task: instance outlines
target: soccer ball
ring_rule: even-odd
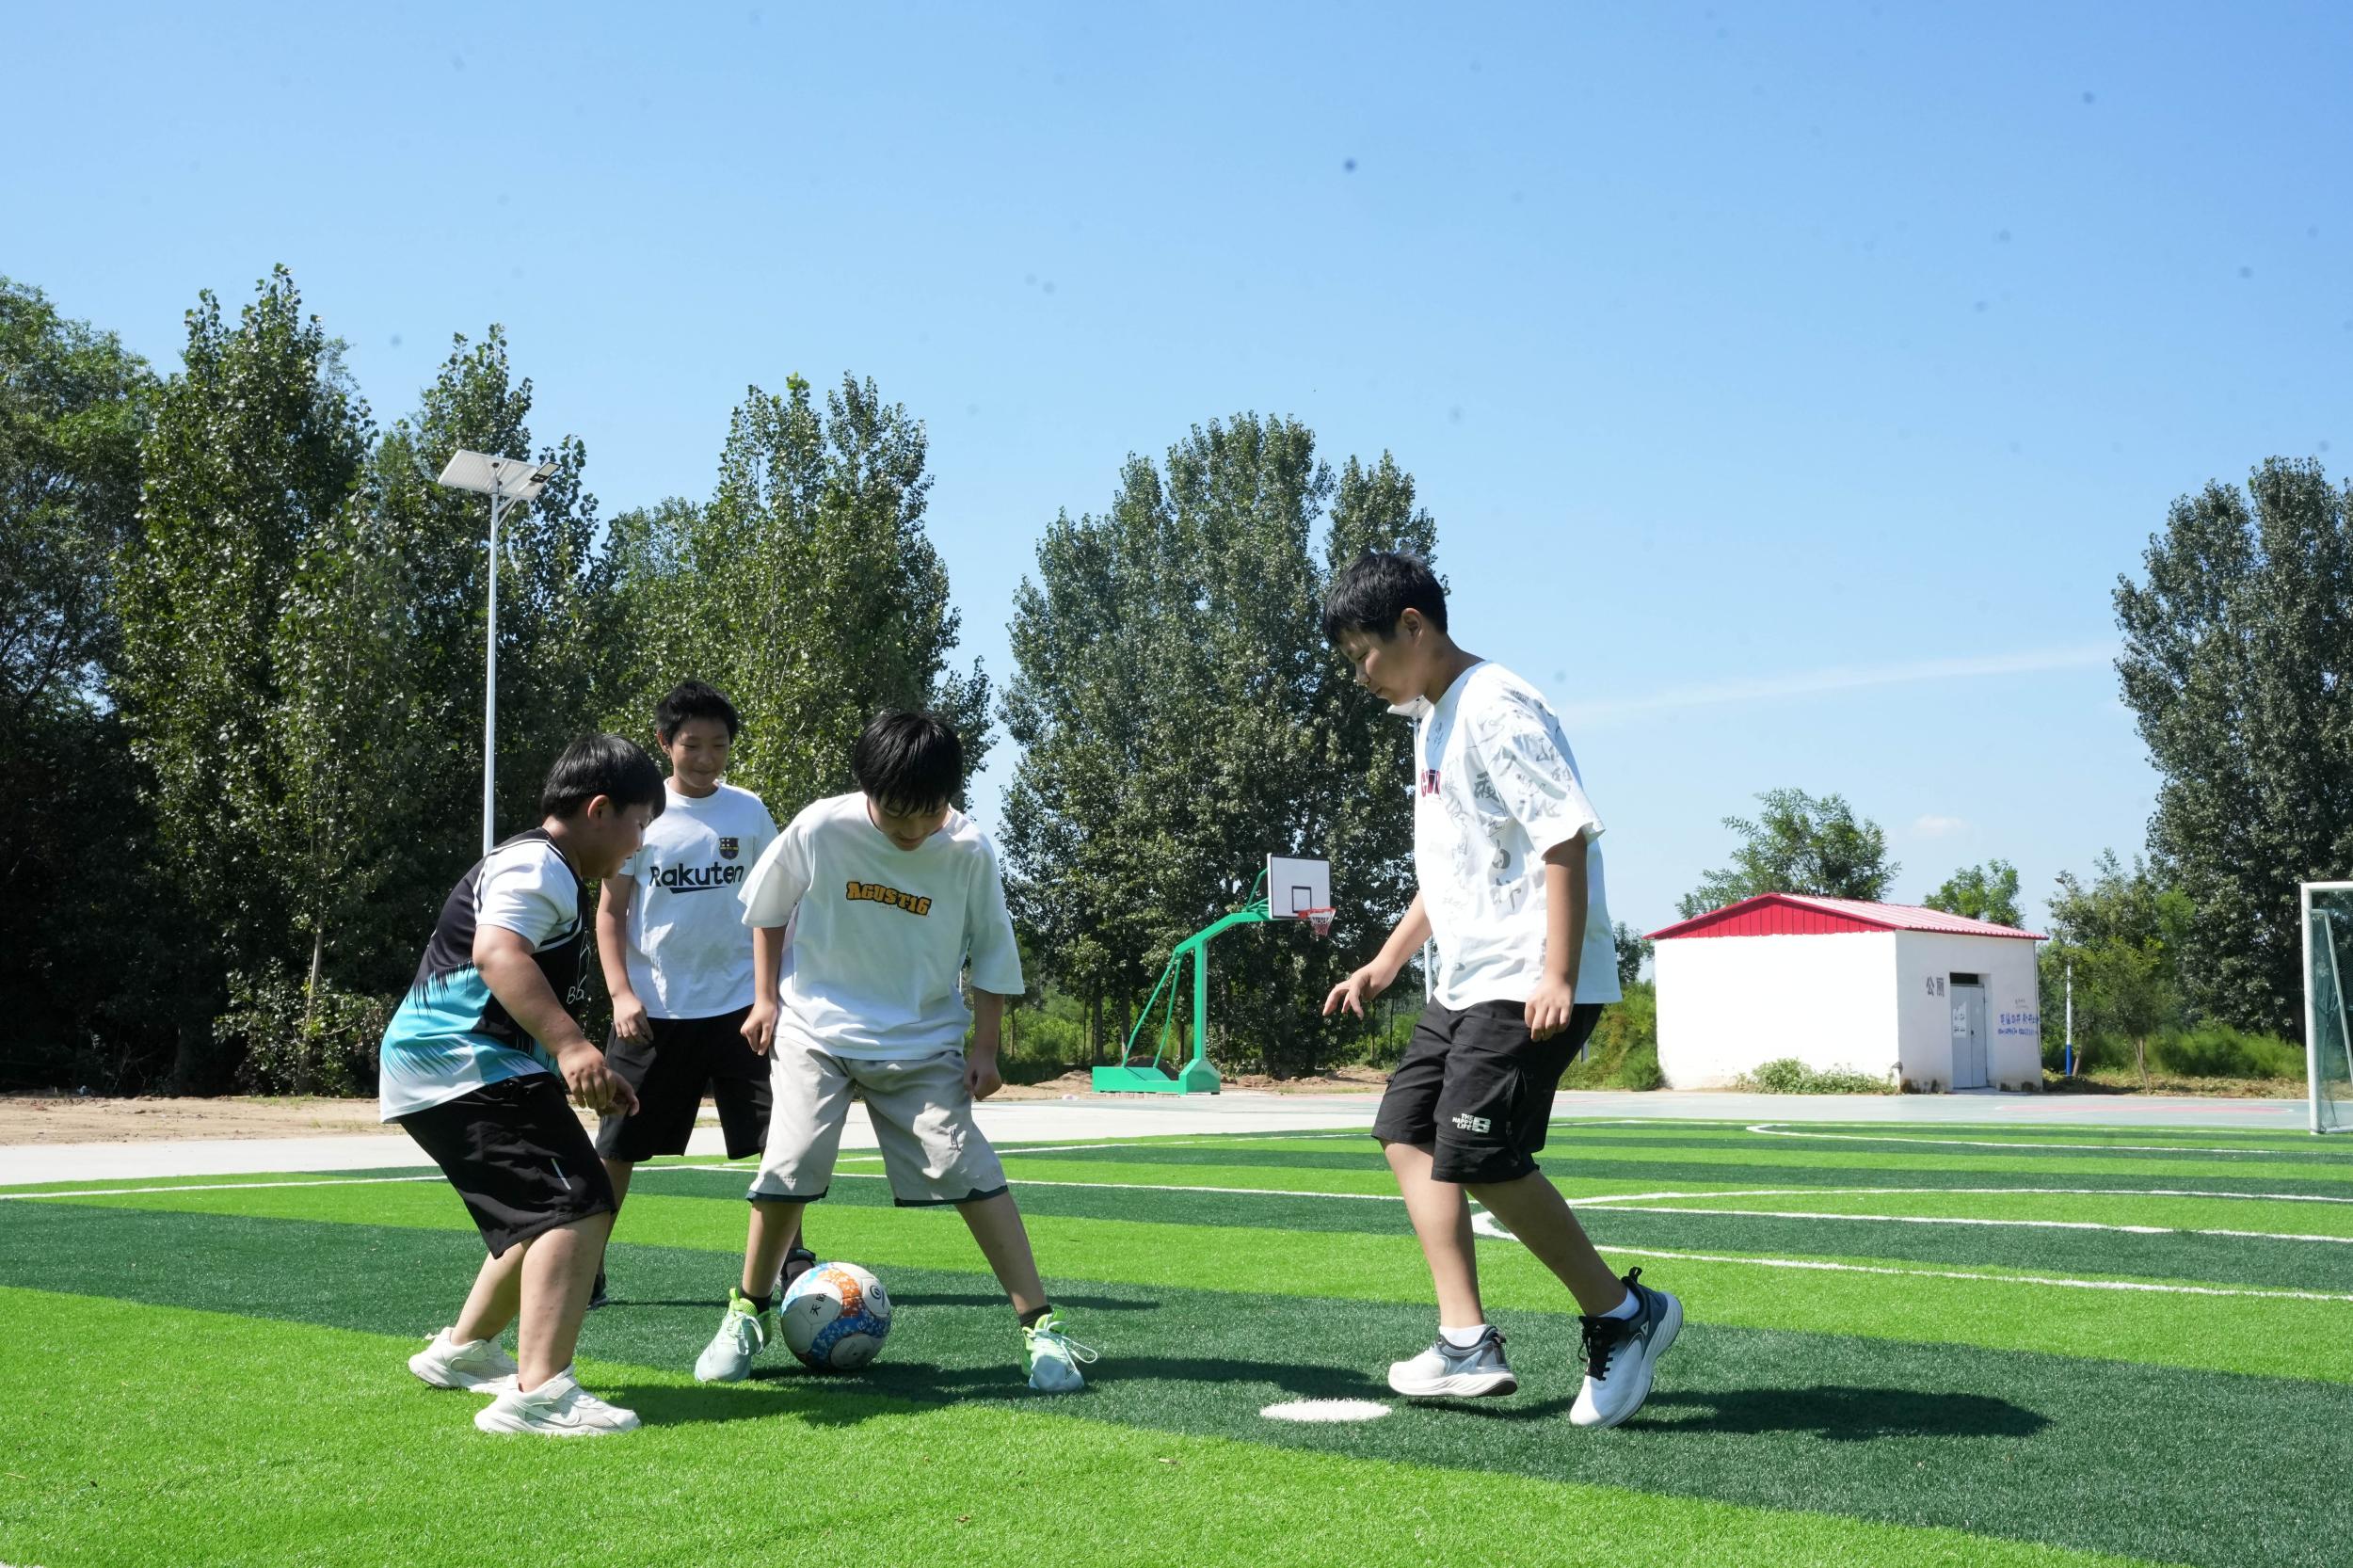
[[[782,1337],[793,1355],[804,1364],[818,1370],[849,1371],[864,1367],[878,1353],[891,1327],[892,1306],[883,1284],[869,1271],[851,1263],[819,1263],[797,1279],[785,1295],[780,1309]]]

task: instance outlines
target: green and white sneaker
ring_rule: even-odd
[[[763,1312],[735,1286],[730,1288],[728,1304],[716,1335],[697,1358],[694,1375],[702,1383],[734,1383],[747,1379],[755,1354],[778,1336],[780,1326],[778,1309],[773,1305]]]
[[[640,1423],[634,1412],[607,1403],[582,1389],[570,1367],[526,1394],[510,1384],[473,1417],[476,1427],[488,1433],[527,1433],[562,1437],[607,1435],[637,1429]]]
[[[1064,1331],[1059,1318],[1050,1313],[1024,1328],[1024,1365],[1032,1390],[1053,1393],[1080,1391],[1086,1384],[1080,1367],[1097,1361],[1097,1352],[1069,1337]]]
[[[422,1381],[437,1388],[493,1392],[513,1387],[518,1366],[495,1338],[460,1343],[452,1338],[452,1329],[445,1327],[433,1336],[424,1351],[409,1358],[408,1367]]]

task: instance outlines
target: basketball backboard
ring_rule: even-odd
[[[1307,910],[1332,908],[1328,861],[1322,859],[1269,855],[1264,883],[1269,920],[1295,919]]]

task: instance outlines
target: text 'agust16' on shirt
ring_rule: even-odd
[[[814,803],[793,818],[761,857],[741,893],[744,924],[763,927],[792,925],[782,965],[779,1033],[836,1056],[870,1060],[906,1059],[961,1048],[970,1020],[958,981],[968,958],[973,990],[1018,996],[1025,984],[993,844],[970,819],[952,808],[942,827],[914,851],[901,850],[871,821],[864,793],[853,792]]]
[[[776,824],[758,794],[724,783],[705,798],[685,795],[672,780],[665,783],[665,808],[646,830],[641,848],[619,870],[633,882],[625,962],[631,986],[650,1016],[673,1019],[714,1017],[749,1005],[754,995],[750,938],[741,920],[738,896],[762,853],[776,836]]]

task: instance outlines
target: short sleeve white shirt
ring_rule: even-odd
[[[1499,665],[1483,661],[1463,673],[1440,698],[1418,714],[1416,738],[1415,856],[1417,881],[1438,952],[1433,998],[1455,1009],[1487,1001],[1525,1001],[1542,978],[1548,925],[1544,854],[1579,837],[1587,841],[1587,909],[1575,998],[1579,1003],[1615,1001],[1621,995],[1599,839],[1605,827],[1586,795],[1560,721],[1535,688]]]
[[[498,846],[482,863],[475,896],[475,926],[496,926],[520,935],[537,952],[572,934],[579,916],[580,883],[559,851],[543,839],[523,839]]]
[[[664,810],[648,826],[640,850],[619,869],[632,883],[625,961],[631,987],[651,1017],[711,1018],[748,1006],[753,999],[751,939],[741,920],[737,894],[778,830],[757,793],[722,783],[711,796],[691,797],[666,782]]]
[[[994,845],[970,819],[952,809],[943,826],[914,851],[903,850],[872,823],[863,793],[854,792],[816,802],[793,818],[764,854],[741,890],[744,924],[763,927],[791,926],[780,975],[779,1031],[838,1057],[872,1060],[907,1059],[960,1048],[970,1023],[959,981],[968,961],[973,990],[1018,996],[1025,984]]]

